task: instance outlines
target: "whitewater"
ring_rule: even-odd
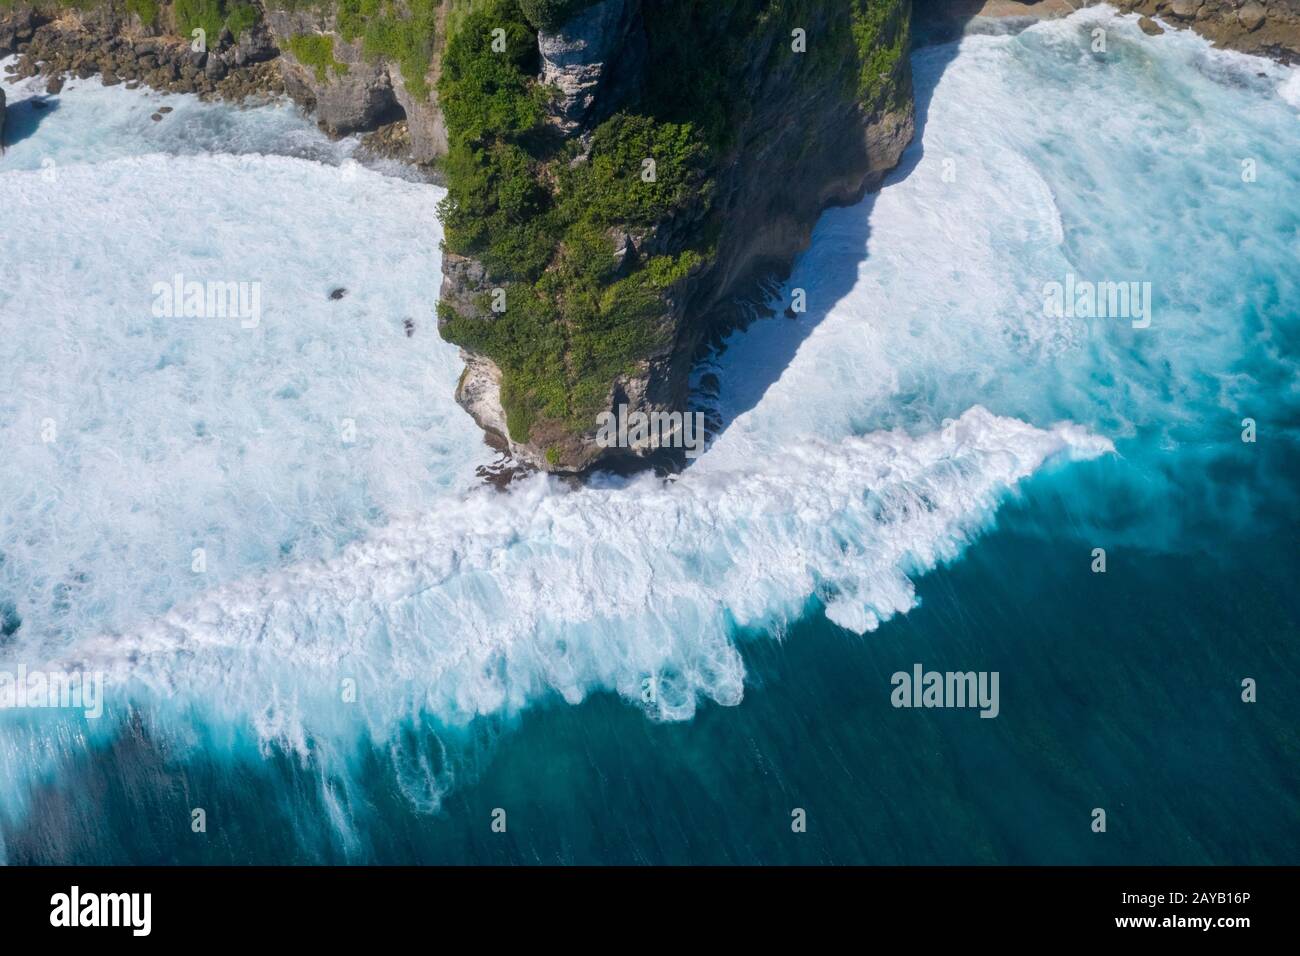
[[[0,662],[104,673],[108,719],[0,713],[0,813],[21,815],[33,783],[137,720],[170,746],[284,751],[318,764],[327,790],[361,739],[393,748],[410,722],[454,729],[554,698],[572,704],[609,689],[654,720],[690,720],[704,700],[734,706],[746,692],[743,641],[777,637],[810,612],[864,636],[915,606],[917,578],[962,556],[1026,479],[1070,474],[1071,463],[1120,455],[1138,463],[1122,478],[1138,512],[1205,450],[1204,420],[1267,414],[1258,395],[1276,389],[1279,427],[1296,427],[1295,327],[1276,322],[1297,291],[1293,265],[1300,248],[1297,71],[1214,48],[1187,31],[1146,38],[1132,19],[1099,8],[1010,35],[977,36],[915,53],[921,133],[879,195],[827,214],[774,305],[804,288],[810,312],[754,323],[696,373],[716,378],[723,430],[699,461],[673,480],[604,478],[579,488],[537,475],[498,493],[475,475],[495,457],[452,397],[462,363],[436,333],[440,189],[355,162],[352,143],[329,143],[287,105],[245,111],[175,96],[162,124],[147,119],[161,97],[71,81],[55,107],[33,110],[34,86],[6,85],[18,137],[0,166],[0,370],[0,603],[6,623]],[[1156,280],[1153,329],[1044,314],[1042,287],[1067,276]],[[234,320],[159,318],[149,313],[151,287],[176,273],[262,283],[263,320],[252,330]],[[1149,512],[1130,531],[1149,545],[1173,547],[1187,529]],[[449,782],[414,779],[406,795],[418,810],[435,810]],[[1100,60],[1088,51],[1093,27],[1107,28],[1112,54]],[[1240,249],[1273,291],[1242,283]],[[1260,173],[1249,185],[1239,175],[1248,156]],[[1209,500],[1205,506],[1249,512],[1249,504]],[[1249,323],[1217,321],[1245,310]]]

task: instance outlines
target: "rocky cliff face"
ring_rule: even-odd
[[[522,461],[550,471],[576,472],[662,454],[651,444],[607,448],[597,441],[599,414],[625,406],[629,414],[683,412],[688,402],[688,376],[699,347],[719,320],[723,305],[766,275],[784,270],[807,244],[818,216],[829,205],[854,202],[896,164],[914,129],[907,47],[909,6],[906,0],[811,0],[801,3],[740,2],[712,7],[724,22],[723,6],[741,15],[720,32],[744,30],[744,55],[726,62],[711,78],[727,108],[712,128],[721,141],[687,189],[692,199],[649,222],[587,217],[580,211],[550,221],[566,231],[533,286],[533,305],[546,315],[519,328],[550,339],[563,353],[549,380],[528,374],[533,359],[512,329],[497,337],[494,327],[512,322],[508,308],[494,314],[490,304],[493,291],[510,301],[532,294],[462,248],[450,228],[439,321],[446,337],[462,345],[468,366],[456,396],[483,428]],[[602,148],[606,119],[645,111],[654,84],[678,66],[664,56],[662,29],[697,31],[710,6],[658,0],[604,0],[537,34],[537,76],[547,98],[546,122],[551,134],[570,145],[559,178],[588,166],[615,169],[614,175],[632,180],[657,156]],[[583,358],[585,328],[613,326],[604,302],[635,276],[680,264],[690,263],[651,288],[652,302],[639,315],[650,341],[602,380],[571,371]],[[586,285],[567,257],[583,233],[573,219],[598,227],[594,255],[607,257],[608,270]],[[682,76],[681,83],[699,83],[699,76]],[[557,176],[545,165],[542,180]],[[566,202],[560,185],[555,205]]]
[[[376,21],[350,22],[342,18],[343,6],[332,3],[284,9],[276,5],[278,0],[268,0],[265,19],[281,50],[281,71],[287,92],[305,108],[314,111],[321,126],[333,135],[372,131],[401,117],[409,130],[409,160],[428,164],[447,152],[446,129],[436,96],[437,64],[434,45],[452,0],[438,4],[428,21],[426,34],[411,34],[402,41],[412,46],[426,45],[423,58],[413,56],[411,69],[406,69],[392,56],[379,53],[368,42],[365,28]],[[393,17],[385,26],[412,22],[402,19],[410,11],[395,7]]]

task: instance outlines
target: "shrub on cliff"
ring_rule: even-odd
[[[521,9],[530,24],[538,29],[552,29],[566,22],[584,9],[597,3],[602,0],[519,0]]]
[[[340,35],[349,42],[361,38],[363,53],[370,58],[381,58],[398,64],[404,82],[414,96],[425,97],[429,92],[426,76],[430,67],[438,20],[438,9],[441,3],[451,0],[338,0],[337,19]]]
[[[537,83],[537,37],[517,0],[495,0],[469,13],[447,43],[439,92],[448,124],[450,147],[445,166],[449,194],[442,207],[447,249],[480,259],[492,281],[505,284],[508,309],[492,314],[489,302],[479,304],[491,321],[461,316],[447,305],[440,310],[445,338],[491,357],[503,372],[502,397],[511,437],[524,442],[537,420],[577,431],[590,426],[615,377],[633,371],[637,362],[665,344],[661,292],[703,261],[699,251],[624,260],[617,256],[613,235],[635,228],[647,230],[685,208],[707,209],[710,195],[708,151],[693,127],[635,113],[619,113],[596,128],[585,156],[576,142],[564,142],[543,123],[549,88]],[[505,30],[505,51],[493,50],[493,30]],[[647,159],[654,160],[653,175],[645,175]]]
[[[214,47],[223,27],[228,27],[234,37],[255,24],[259,16],[257,8],[251,3],[222,0],[174,0],[173,13],[178,34],[186,38],[191,38],[193,29],[202,28],[205,32],[209,46]],[[152,18],[145,20],[145,14],[152,5],[150,0],[128,0],[128,9],[138,14],[144,22],[151,22]]]
[[[300,34],[290,38],[288,42],[289,52],[303,65],[313,68],[317,81],[326,82],[328,70],[332,70],[337,75],[347,74],[348,69],[347,65],[335,59],[333,51],[333,36],[328,34]]]

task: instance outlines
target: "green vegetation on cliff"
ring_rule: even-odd
[[[599,0],[519,0],[521,11],[532,26],[539,29],[551,29],[566,22],[582,10],[595,4]]]
[[[440,6],[444,3],[465,3],[473,0],[263,0],[268,6],[285,10],[312,10],[334,14],[338,36],[349,44],[361,40],[363,55],[372,60],[382,59],[397,64],[406,87],[416,97],[427,97],[431,91],[427,80],[437,40]],[[321,75],[318,60],[308,65],[317,66],[317,76]]]
[[[910,16],[905,5],[896,3],[874,2],[870,0],[851,0],[850,7],[853,37],[859,62],[856,93],[860,102],[873,103],[886,91],[886,86],[900,59],[905,56],[910,43]],[[897,95],[902,92],[897,86],[891,91]]]
[[[335,59],[333,51],[333,36],[328,34],[300,34],[290,38],[288,42],[289,52],[303,64],[313,68],[318,82],[325,82],[328,70],[332,70],[337,75],[347,74],[348,69],[347,65]]]
[[[159,10],[157,0],[126,0],[125,6],[127,11],[137,16],[142,24],[151,26],[155,23]]]
[[[257,23],[260,17],[259,7],[250,0],[174,0],[170,3],[171,21],[177,35],[189,39],[194,29],[201,28],[205,30],[210,43],[214,43],[223,27],[227,27],[236,38],[245,30]],[[32,6],[48,12],[61,9],[71,9],[85,11],[101,7],[113,8],[134,15],[146,26],[167,26],[166,17],[160,22],[159,16],[167,5],[167,0],[26,0]],[[0,9],[14,7],[24,0],[0,0]]]
[[[214,45],[223,27],[228,27],[233,36],[238,37],[241,32],[256,23],[259,16],[258,8],[251,3],[222,0],[173,0],[173,14],[178,35],[189,38],[195,28],[204,29],[209,45]],[[146,11],[150,5],[150,0],[128,0],[128,8],[145,20],[144,13],[131,4],[137,4]]]
[[[491,281],[506,290],[506,312],[494,314],[488,301],[477,305],[490,320],[460,316],[443,306],[444,336],[491,357],[503,371],[503,401],[512,438],[524,441],[539,417],[576,432],[589,427],[615,379],[665,343],[660,294],[704,259],[701,251],[688,249],[621,264],[614,236],[651,227],[689,209],[707,210],[710,196],[707,149],[691,125],[665,122],[643,115],[617,113],[595,130],[585,159],[577,142],[564,142],[543,124],[549,89],[534,82],[538,71],[537,36],[516,0],[495,0],[470,13],[447,43],[439,92],[452,142],[445,167],[450,193],[442,208],[448,250],[481,259]],[[493,30],[504,29],[504,50],[493,50]],[[654,161],[653,176],[645,169],[648,158]]]
[[[426,77],[430,67],[435,41],[440,0],[349,0],[338,0],[338,21],[340,33],[349,43],[361,37],[363,53],[369,58],[381,58],[398,64],[406,87],[416,96],[427,96],[430,92]]]
[[[450,150],[444,167],[449,191],[442,208],[447,251],[480,260],[490,287],[505,290],[505,311],[492,311],[491,295],[484,293],[470,316],[440,304],[444,338],[491,358],[502,371],[502,400],[512,440],[550,443],[562,435],[591,429],[616,380],[669,345],[673,329],[664,293],[710,260],[721,222],[712,208],[717,170],[734,158],[736,130],[754,109],[755,83],[774,70],[833,94],[874,106],[906,45],[906,0],[644,0],[649,63],[641,97],[599,124],[588,139],[564,139],[546,119],[551,88],[540,84],[536,29],[561,23],[589,4],[588,0],[474,0],[456,0],[455,27],[443,51],[438,92],[449,130]],[[791,49],[791,30],[824,28],[809,39],[806,54]]]

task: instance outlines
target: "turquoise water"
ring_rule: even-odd
[[[617,482],[577,492],[537,480],[505,496],[473,488],[472,467],[488,459],[448,401],[456,353],[400,329],[437,272],[392,274],[364,254],[403,222],[371,225],[363,212],[399,198],[417,220],[437,190],[337,166],[347,155],[299,147],[293,116],[191,112],[188,122],[240,126],[290,158],[182,156],[159,140],[68,178],[83,193],[57,198],[39,190],[40,150],[60,156],[76,98],[49,115],[5,160],[5,261],[38,253],[64,278],[99,261],[62,264],[57,246],[34,248],[32,215],[68,217],[91,250],[105,227],[84,209],[185,171],[228,196],[277,174],[277,194],[224,210],[240,242],[196,227],[186,249],[257,279],[259,252],[292,225],[301,194],[340,196],[304,234],[349,214],[362,234],[279,256],[262,338],[224,329],[114,324],[153,273],[115,262],[122,283],[30,284],[4,298],[8,366],[24,369],[5,418],[35,426],[40,396],[53,390],[72,448],[47,461],[11,423],[5,438],[23,467],[3,467],[3,586],[22,620],[0,660],[81,662],[109,674],[108,720],[4,713],[0,824],[6,861],[759,862],[1296,863],[1300,858],[1300,599],[1295,595],[1300,424],[1295,355],[1300,333],[1300,84],[1291,70],[1213,49],[1186,32],[1151,38],[1104,10],[1009,36],[975,37],[914,55],[922,133],[885,189],[857,207],[829,212],[786,287],[808,291],[807,315],[756,323],[702,370],[718,376],[725,432],[678,483]],[[1000,713],[892,708],[890,676],[919,662],[932,669],[999,672]],[[1151,323],[1046,315],[1043,286],[1067,278],[1151,283]],[[364,424],[370,395],[409,416],[346,452],[320,450],[344,406]],[[114,382],[96,356],[139,359],[142,339],[170,358],[155,380]],[[200,582],[166,569],[187,558],[196,530],[234,556]],[[118,135],[163,136],[133,121],[125,91],[83,90],[122,109]],[[350,267],[347,323],[322,310],[323,291]],[[142,240],[132,257],[169,277],[172,252]],[[148,501],[123,498],[122,479],[163,470]],[[44,334],[9,323],[17,310],[52,313]],[[338,680],[359,679],[360,704],[337,706]],[[85,599],[52,598],[73,567]],[[1096,27],[1109,36],[1105,58],[1089,50]],[[193,808],[206,810],[207,833],[190,831]],[[1106,833],[1091,831],[1094,807],[1107,811]],[[1257,682],[1257,702],[1241,701],[1242,679]],[[1092,573],[1094,548],[1106,549],[1106,573]],[[192,437],[195,416],[219,442]],[[398,395],[425,388],[415,410]],[[155,412],[159,386],[177,398]]]

